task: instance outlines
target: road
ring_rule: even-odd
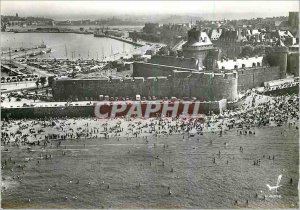
[[[16,91],[30,89],[36,88],[36,84],[35,81],[24,81],[20,82],[6,83],[1,83],[1,92],[4,93]]]

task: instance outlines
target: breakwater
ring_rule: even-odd
[[[129,44],[133,44],[132,45],[141,47],[145,45],[140,43],[139,43],[128,40],[124,38],[114,36],[108,35],[104,35],[104,37],[105,37],[118,40]]]

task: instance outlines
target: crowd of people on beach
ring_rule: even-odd
[[[240,109],[234,110],[227,110],[220,114],[214,114],[207,116],[206,121],[197,119],[183,118],[164,118],[160,117],[145,119],[129,119],[123,118],[107,119],[85,118],[60,118],[29,120],[27,119],[2,121],[1,134],[1,141],[4,145],[10,143],[15,145],[24,144],[37,144],[54,139],[58,140],[75,139],[108,138],[115,137],[138,137],[154,135],[156,136],[163,135],[175,135],[187,133],[195,129],[197,133],[214,132],[220,132],[220,135],[227,130],[235,128],[240,130],[237,134],[255,134],[255,127],[268,126],[266,125],[276,126],[280,126],[287,123],[290,126],[295,126],[298,130],[299,110],[299,98],[297,94],[284,96],[270,97],[253,94],[246,98],[245,102]]]
[[[187,118],[164,118],[160,117],[145,119],[120,118],[112,119],[78,118],[59,118],[27,120],[29,119],[15,120],[8,119],[2,122],[1,133],[1,138],[2,150],[9,151],[4,145],[10,145],[19,147],[23,145],[27,145],[30,152],[32,145],[42,146],[44,149],[49,145],[59,148],[63,140],[107,139],[114,138],[119,140],[119,138],[140,138],[148,144],[147,137],[152,136],[161,137],[159,136],[183,135],[183,139],[197,134],[198,141],[200,135],[207,135],[204,133],[211,132],[220,136],[225,135],[228,130],[236,129],[236,135],[256,135],[255,130],[257,127],[270,126],[286,126],[294,129],[298,129],[299,115],[299,97],[297,94],[272,97],[252,93],[247,96],[243,105],[238,109],[225,111],[219,114],[213,114],[207,117],[205,121]],[[11,173],[14,173],[12,165],[18,165],[24,176],[25,172],[26,164],[19,164],[10,158],[2,161],[2,169],[10,166]],[[51,154],[46,154],[40,156],[37,165],[43,160],[53,159]],[[222,151],[220,150],[212,160],[212,164],[218,164],[218,160],[222,155]],[[22,183],[22,174],[20,175],[13,175],[13,179]],[[255,159],[252,164],[259,167],[262,159]],[[269,155],[269,160],[273,160],[277,157],[273,155]],[[173,193],[169,187],[167,192],[170,196]],[[234,205],[242,205],[236,199]],[[244,153],[244,149],[241,145],[240,152]],[[108,190],[110,187],[109,183],[105,183]],[[67,155],[64,150],[61,155]],[[50,140],[59,140],[55,143]],[[163,167],[166,163],[162,160]],[[175,172],[172,167],[170,172]],[[169,145],[163,145],[164,149]],[[268,160],[267,156],[262,158]],[[248,199],[245,205],[248,206]],[[138,187],[142,186],[139,182]],[[79,180],[75,183],[79,184]],[[31,161],[30,158],[26,161]],[[228,159],[226,164],[229,164]],[[226,141],[224,145],[226,148]],[[31,202],[29,198],[28,202]]]

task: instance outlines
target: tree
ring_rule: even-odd
[[[255,46],[253,51],[253,55],[260,55],[265,54],[265,47],[262,45],[259,45]]]
[[[253,54],[253,52],[254,48],[252,46],[248,45],[247,45],[242,48],[242,52],[241,52],[240,56],[244,57],[248,56],[252,56]]]

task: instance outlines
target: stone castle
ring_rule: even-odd
[[[114,97],[133,97],[138,94],[144,97],[152,96],[161,97],[195,97],[209,101],[216,101],[224,99],[228,101],[234,101],[238,99],[238,91],[245,90],[263,85],[266,81],[281,79],[286,77],[287,67],[287,57],[288,51],[286,47],[279,44],[268,51],[266,56],[260,57],[235,59],[231,60],[220,59],[220,54],[218,49],[214,47],[206,33],[191,29],[188,34],[188,40],[182,47],[184,58],[165,56],[154,56],[147,62],[134,62],[133,67],[133,74],[131,78],[115,79],[56,79],[53,85],[53,96],[56,101],[77,100],[98,100],[100,95],[106,95]]]

